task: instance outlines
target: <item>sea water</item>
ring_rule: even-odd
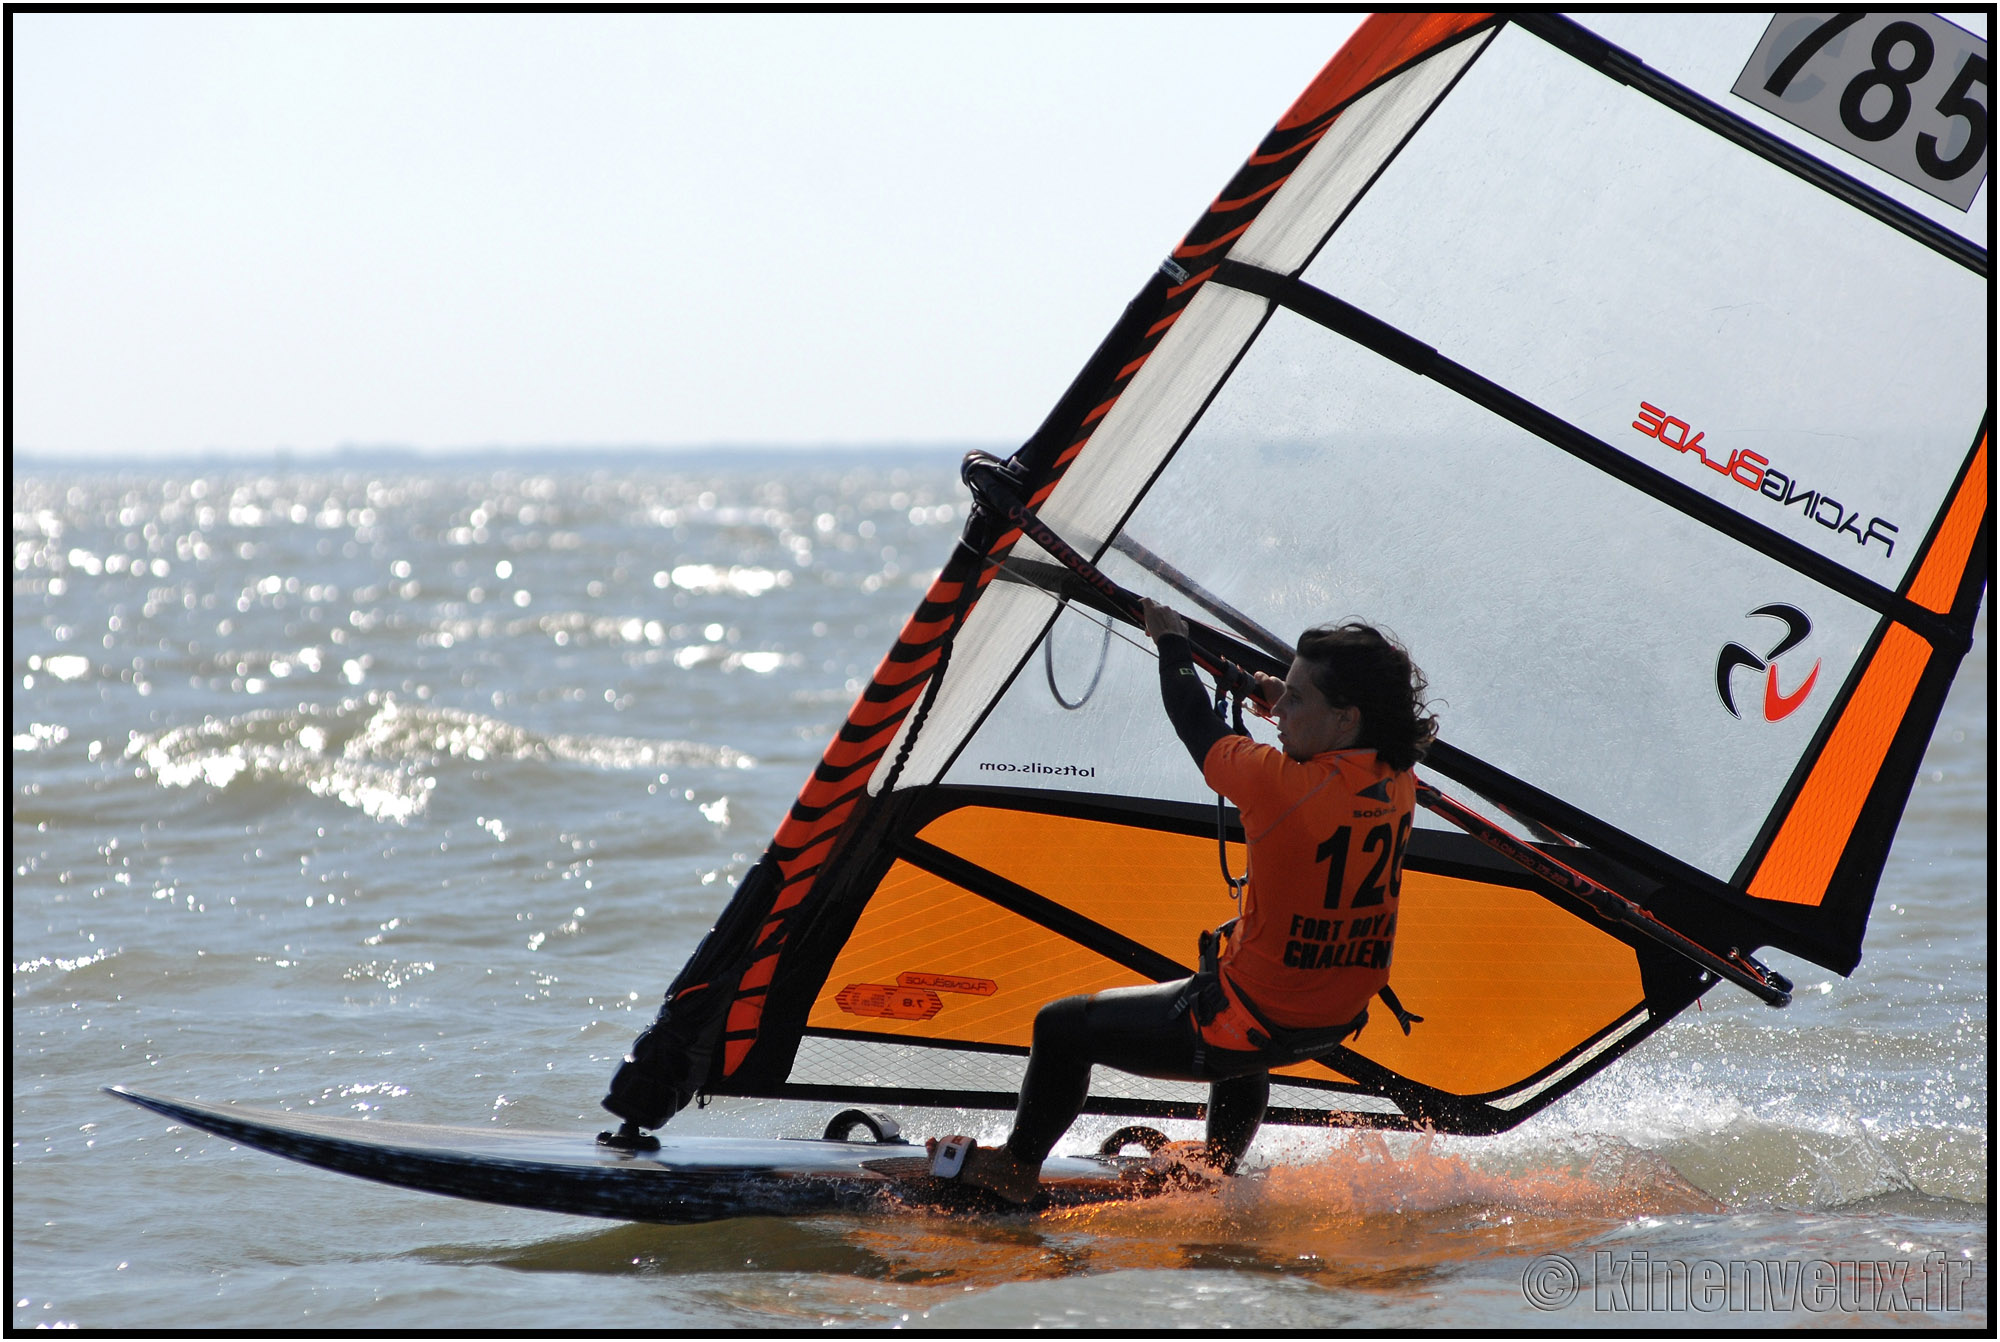
[[[1847,980],[1776,954],[1800,990],[1784,1012],[1724,986],[1598,1078],[1509,1134],[1480,1140],[1266,1128],[1244,1179],[1224,1193],[1034,1218],[824,1217],[657,1228],[496,1207],[377,1186],[238,1148],[103,1095],[106,1083],[309,1113],[596,1132],[611,1070],[776,824],[963,525],[967,503],[948,454],[339,459],[315,464],[18,465],[12,484],[9,1316],[13,1327],[467,1330],[852,1325],[1304,1328],[1988,1324],[1988,651],[1984,617],[1920,773],[1882,882],[1860,970]],[[813,1136],[828,1107],[724,1099],[674,1119],[676,1131]],[[1003,1134],[1005,1114],[905,1114],[909,1126]],[[1085,1118],[1064,1149],[1094,1145],[1114,1120]]]

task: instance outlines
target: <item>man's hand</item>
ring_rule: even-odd
[[[1260,672],[1252,674],[1255,683],[1254,698],[1268,710],[1274,710],[1286,689],[1286,683],[1282,679]]]
[[[1187,636],[1188,627],[1184,619],[1171,608],[1154,602],[1146,598],[1140,598],[1146,634],[1156,642],[1163,636],[1172,635]]]

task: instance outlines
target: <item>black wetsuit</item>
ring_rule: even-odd
[[[1197,978],[1065,998],[1044,1006],[1036,1016],[1031,1053],[1008,1146],[1017,1159],[1038,1166],[1083,1109],[1093,1065],[1102,1063],[1130,1073],[1163,1079],[1212,1082],[1205,1131],[1210,1144],[1232,1164],[1247,1149],[1261,1123],[1269,1095],[1268,1061],[1263,1054],[1204,1047],[1194,1014],[1213,1009],[1213,978]],[[1158,640],[1162,700],[1176,732],[1200,768],[1214,742],[1233,733],[1214,711],[1192,666],[1190,643],[1184,636],[1168,635]]]

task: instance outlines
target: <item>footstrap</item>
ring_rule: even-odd
[[[963,1170],[968,1157],[976,1147],[976,1142],[969,1136],[955,1135],[939,1139],[931,1155],[930,1174],[945,1179],[957,1179]]]

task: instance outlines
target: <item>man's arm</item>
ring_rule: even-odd
[[[1226,722],[1216,714],[1193,665],[1191,647],[1184,622],[1171,609],[1149,601],[1145,603],[1146,627],[1158,647],[1160,683],[1163,705],[1176,732],[1199,768],[1205,765],[1209,750],[1219,739],[1234,734]]]

